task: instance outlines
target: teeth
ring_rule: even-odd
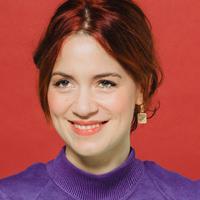
[[[91,129],[96,128],[100,126],[100,124],[90,125],[86,125],[88,126],[82,125],[74,124],[75,127],[83,130],[87,129]]]

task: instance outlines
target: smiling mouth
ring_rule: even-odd
[[[70,123],[84,126],[87,126],[92,125],[90,126],[98,124],[103,124],[109,121],[70,121],[68,120]]]
[[[79,121],[79,123],[77,123],[70,121],[72,130],[77,134],[82,136],[86,136],[93,135],[99,133],[108,121],[106,121],[95,123],[88,122],[84,123],[86,122],[82,122],[81,121],[81,126]],[[82,125],[83,124],[90,124],[88,125]]]

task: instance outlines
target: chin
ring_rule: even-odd
[[[104,151],[102,146],[102,148],[98,148],[97,145],[83,144],[81,146],[79,145],[76,147],[72,148],[74,152],[80,156],[87,157],[97,156],[102,154]]]

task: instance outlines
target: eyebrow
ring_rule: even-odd
[[[117,73],[109,72],[105,73],[103,73],[95,75],[93,78],[93,79],[97,79],[111,76],[113,77],[117,77],[121,79],[123,77]],[[73,76],[70,75],[62,72],[54,72],[53,74],[52,72],[52,77],[56,75],[59,75],[65,77],[65,78],[74,79]]]

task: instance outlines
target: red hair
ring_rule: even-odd
[[[154,48],[151,26],[149,21],[139,6],[128,0],[68,0],[59,6],[51,19],[47,29],[34,54],[34,61],[39,71],[39,81],[38,90],[41,106],[48,121],[51,120],[47,97],[49,83],[55,62],[62,45],[63,41],[71,35],[80,32],[80,31],[95,38],[107,52],[109,54],[118,61],[121,65],[132,77],[134,81],[142,87],[144,100],[144,107],[146,112],[152,112],[150,118],[155,114],[158,108],[150,109],[150,106],[153,95],[158,87],[161,83],[163,78],[163,73],[157,61]],[[136,104],[132,122],[131,131],[135,130],[137,127],[137,113],[140,112],[140,106]]]

